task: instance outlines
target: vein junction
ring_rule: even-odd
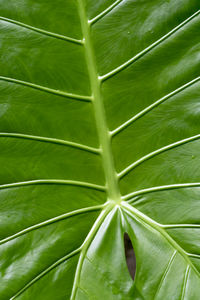
[[[91,84],[93,100],[93,105],[96,121],[97,128],[101,147],[102,160],[104,168],[108,192],[108,199],[116,202],[120,202],[121,198],[119,190],[117,175],[115,170],[113,157],[111,147],[111,139],[108,128],[105,116],[105,112],[103,102],[101,95],[101,83],[98,77],[98,75],[95,58],[90,33],[90,25],[87,19],[84,5],[82,0],[79,0],[78,3],[79,11],[81,22],[82,29],[85,42],[85,54],[88,67],[89,75]]]
[[[118,182],[119,179],[115,170],[111,146],[111,135],[108,129],[105,117],[105,113],[101,93],[101,85],[103,81],[114,75],[122,70],[132,63],[137,59],[149,51],[197,15],[199,12],[193,15],[159,40],[131,59],[104,76],[100,77],[98,74],[90,34],[90,24],[94,23],[108,13],[122,1],[120,0],[116,1],[106,10],[90,21],[87,20],[83,0],[78,0],[78,4],[84,40],[85,52],[92,89],[92,97],[88,96],[74,95],[70,94],[29,83],[9,78],[8,79],[1,77],[0,80],[5,80],[28,86],[64,96],[86,101],[93,101],[94,110],[101,148],[101,152],[104,168],[106,180],[106,186],[108,193],[108,200],[105,205],[96,207],[83,209],[78,211],[69,213],[35,226],[31,230],[36,229],[51,222],[63,220],[65,218],[70,217],[76,214],[102,209],[102,211],[88,235],[81,247],[75,250],[48,268],[29,283],[11,299],[15,298],[20,294],[37,280],[65,260],[69,259],[71,256],[80,252],[80,257],[76,272],[74,284],[71,297],[71,300],[75,299],[78,285],[85,256],[91,242],[98,231],[103,221],[110,211],[115,210],[120,207],[133,217],[135,215],[145,222],[149,223],[153,227],[166,237],[166,239],[172,244],[175,249],[181,253],[189,265],[194,268],[188,257],[189,256],[197,257],[198,255],[187,253],[171,238],[169,236],[164,229],[180,227],[192,227],[199,228],[199,225],[186,224],[162,225],[155,222],[135,209],[127,203],[123,202],[120,194]],[[75,41],[71,38],[58,36],[54,34],[42,31],[41,30],[24,24],[20,24],[13,20],[9,21],[15,23],[18,25],[23,26],[41,33],[51,35],[55,37],[67,39],[67,40],[78,43],[83,44],[83,41]],[[128,167],[118,176],[121,177],[142,161],[139,161]],[[178,146],[173,144],[166,148],[159,149],[159,153],[168,150],[172,146]],[[158,100],[159,102],[155,103],[155,106],[167,99],[171,95],[167,95],[165,98]],[[178,145],[190,141],[189,139],[182,141],[180,141]],[[29,231],[28,229],[18,234],[23,234]],[[54,140],[53,142],[63,143],[63,141]],[[193,139],[198,139],[200,135],[191,138]],[[150,154],[152,156],[158,153],[158,151]],[[145,160],[151,157],[150,156],[143,158]],[[7,240],[1,241],[6,243]],[[99,149],[91,149],[95,151]],[[36,139],[37,137],[30,137]],[[84,145],[78,145],[78,147],[82,146]],[[128,125],[124,124],[124,127]]]
[[[107,13],[107,10],[89,22],[87,19],[83,0],[78,0],[78,5],[84,39],[85,51],[92,91],[94,110],[101,148],[101,152],[105,175],[108,195],[108,200],[102,212],[89,233],[88,236],[83,244],[76,272],[72,293],[70,299],[75,300],[81,274],[84,259],[91,242],[99,229],[105,218],[111,210],[115,210],[120,207],[133,216],[135,215],[140,217],[144,221],[150,223],[150,226],[155,227],[172,245],[176,250],[180,252],[187,262],[198,273],[187,256],[189,256],[167,233],[163,227],[133,208],[128,203],[122,202],[122,199],[119,188],[119,178],[125,175],[134,166],[130,165],[127,169],[123,170],[121,174],[117,174],[115,169],[111,146],[111,135],[108,128],[105,116],[105,110],[101,94],[101,86],[102,82],[123,69],[133,62],[135,60],[150,50],[180,28],[198,14],[194,15],[182,23],[162,38],[146,49],[136,57],[133,58],[121,66],[120,66],[108,74],[107,74],[102,77],[98,75],[94,53],[91,38],[90,29],[90,25],[102,17]],[[122,1],[115,1],[113,7],[108,8],[108,12],[118,4]],[[177,142],[178,145],[186,142],[186,141]],[[193,139],[200,138],[196,136],[191,138]],[[163,151],[167,150],[169,147],[166,149],[160,149]]]

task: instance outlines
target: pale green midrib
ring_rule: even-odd
[[[79,11],[84,39],[86,59],[88,67],[93,99],[93,103],[96,121],[97,129],[99,137],[100,142],[103,165],[105,174],[106,183],[108,191],[108,199],[116,202],[120,202],[121,200],[117,176],[114,165],[114,161],[111,148],[111,137],[108,128],[105,116],[105,112],[100,89],[101,82],[98,77],[95,58],[92,45],[90,34],[90,26],[86,16],[84,5],[82,0],[78,0]]]
[[[83,245],[80,255],[78,264],[76,270],[71,297],[69,298],[72,300],[76,300],[76,294],[77,290],[80,280],[81,272],[85,257],[89,247],[96,234],[109,212],[113,208],[117,209],[118,204],[123,207],[124,206],[121,202],[122,198],[120,194],[118,179],[116,171],[114,165],[114,161],[111,148],[111,135],[108,128],[105,115],[105,111],[102,98],[101,97],[101,86],[102,80],[98,75],[94,53],[90,35],[90,25],[87,19],[83,2],[83,0],[77,0],[77,3],[79,11],[84,39],[85,50],[86,60],[88,66],[90,81],[91,83],[92,95],[97,128],[99,136],[101,151],[102,158],[106,181],[108,197],[108,202],[92,228],[89,233]],[[190,260],[181,248],[185,258],[189,264],[191,264]],[[159,230],[168,237],[167,233],[163,229],[159,228]],[[193,269],[198,273],[195,267],[192,265]],[[171,243],[175,242],[170,239]],[[133,211],[130,212],[134,215]],[[151,224],[152,228],[154,226]]]
[[[101,98],[100,87],[100,81],[98,77],[95,60],[90,35],[90,26],[86,17],[83,1],[79,0],[77,2],[80,16],[82,29],[84,38],[85,50],[85,54],[88,67],[91,85],[93,101],[94,111],[95,115],[98,134],[100,143],[102,160],[105,174],[106,183],[108,198],[104,208],[91,229],[83,244],[78,263],[76,270],[72,291],[70,299],[73,300],[76,298],[77,289],[79,284],[81,273],[82,268],[86,254],[90,245],[101,225],[111,209],[118,203],[121,202],[121,197],[119,189],[117,174],[114,167],[114,162],[111,149],[111,136],[108,130],[106,122],[104,108],[103,103]]]

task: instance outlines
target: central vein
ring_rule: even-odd
[[[89,22],[88,22],[83,1],[84,0],[78,0],[79,10],[81,20],[81,24],[84,38],[85,42],[85,47],[86,57],[91,85],[93,101],[96,121],[97,128],[101,147],[101,151],[105,175],[108,192],[108,200],[114,201],[119,203],[121,199],[118,182],[117,174],[115,170],[113,157],[111,147],[111,137],[108,128],[105,115],[105,111],[103,101],[101,97],[101,82],[98,76],[95,57],[91,40],[91,30]]]

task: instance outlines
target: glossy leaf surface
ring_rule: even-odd
[[[0,219],[0,299],[39,300],[94,300],[111,299],[158,300],[162,299],[179,300],[199,300],[200,290],[200,75],[200,0],[116,0],[72,0],[68,1],[0,0],[0,31],[1,35],[0,52]],[[124,245],[124,232],[130,236],[136,255],[136,280],[131,279],[126,263]]]

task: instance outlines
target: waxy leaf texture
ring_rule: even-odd
[[[200,300],[200,4],[199,0],[46,0],[42,1],[28,0],[0,0],[0,215],[0,300]],[[127,268],[124,245],[124,233],[129,234],[136,256],[136,275],[133,281]]]

